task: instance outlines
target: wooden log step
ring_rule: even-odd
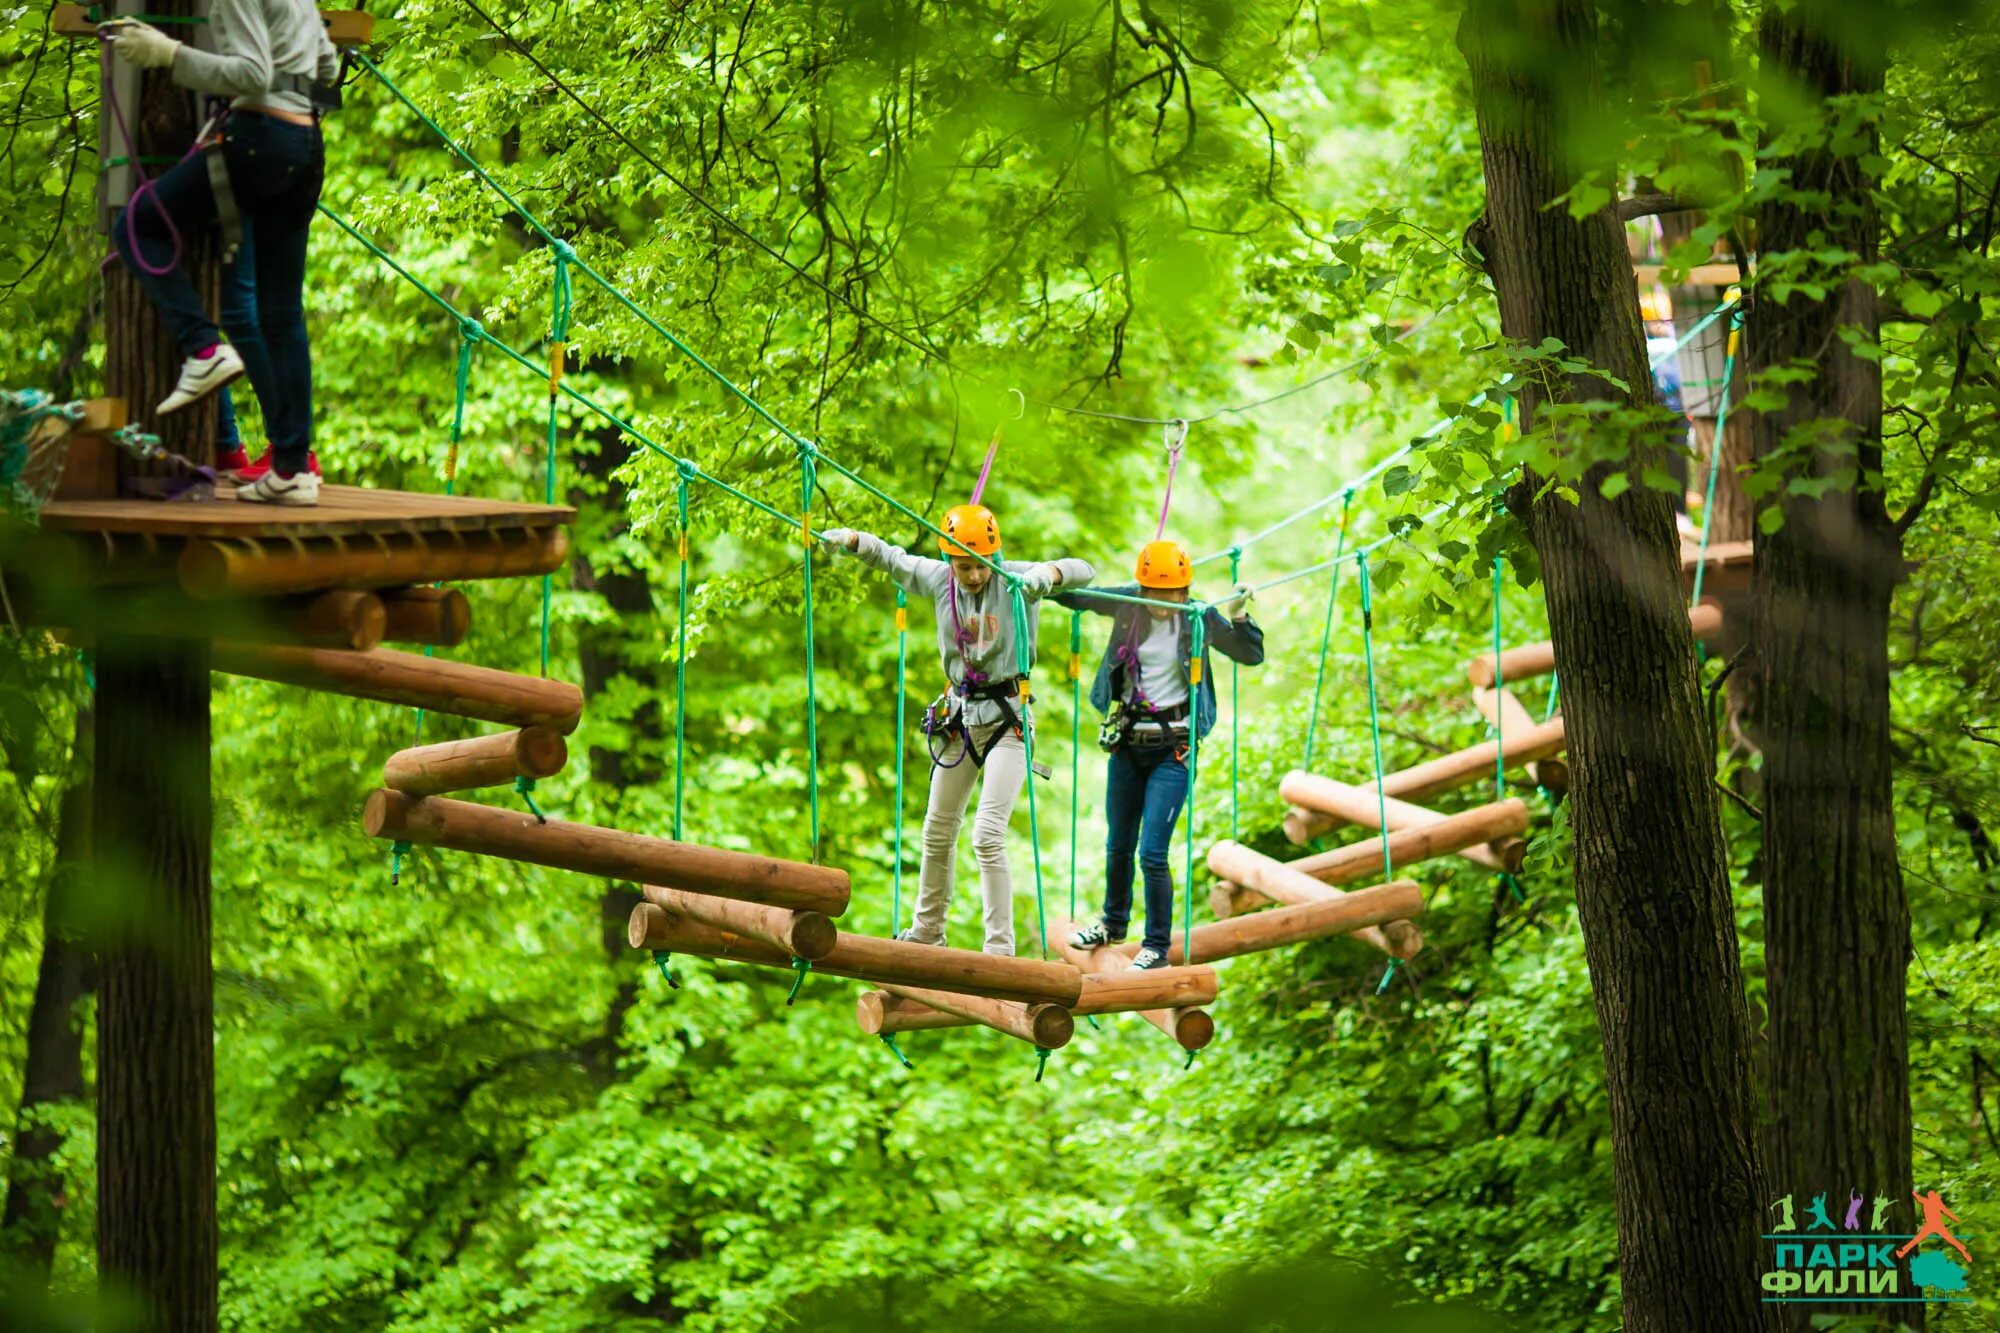
[[[564,734],[574,730],[580,719],[584,697],[575,685],[387,649],[376,649],[367,653],[218,641],[213,646],[212,665],[215,670],[517,727],[549,726]]]
[[[569,534],[564,526],[548,526],[510,529],[408,531],[300,537],[283,541],[254,538],[205,538],[188,541],[179,558],[176,572],[182,587],[193,597],[207,599],[227,595],[264,594],[330,587],[382,587],[544,574],[561,567],[569,550]]]
[[[768,944],[790,957],[816,961],[824,959],[837,945],[841,932],[824,912],[770,907],[761,904],[699,894],[662,886],[642,885],[644,900],[665,910],[719,930]]]
[[[1389,796],[1378,799],[1374,789],[1355,786],[1298,770],[1288,772],[1280,782],[1281,797],[1299,809],[1380,830],[1382,807],[1386,807],[1388,826],[1392,832],[1440,823],[1448,817],[1442,813]],[[1460,850],[1459,855],[1482,866],[1501,871],[1517,871],[1525,854],[1525,842],[1518,838],[1507,838],[1493,844],[1478,844]],[[1288,836],[1292,831],[1292,819],[1286,820]]]
[[[1473,693],[1475,707],[1496,731],[1496,743],[1504,744],[1509,738],[1528,735],[1540,725],[1511,689],[1495,689],[1475,686]],[[1530,779],[1553,796],[1567,791],[1568,767],[1558,759],[1531,759],[1525,766]]]
[[[976,952],[859,935],[842,931],[833,949],[813,964],[816,972],[868,982],[878,986],[898,985],[928,987],[987,998],[1074,1005],[1081,995],[1082,973],[1066,962],[980,954]],[[776,946],[716,929],[647,901],[636,906],[628,922],[628,938],[634,946],[788,967],[790,956]]]
[[[470,603],[463,592],[455,589],[418,586],[382,590],[380,594],[386,613],[385,639],[389,641],[449,647],[461,644],[470,632]]]
[[[1467,665],[1468,678],[1475,687],[1487,688],[1495,685],[1496,677],[1509,684],[1549,674],[1555,670],[1555,658],[1552,640],[1505,649],[1497,658],[1490,652],[1474,657]],[[1697,639],[1708,643],[1721,632],[1722,616],[1721,609],[1705,601],[1689,610],[1691,630]],[[1711,548],[1711,556],[1720,548]]]
[[[1130,972],[1129,957],[1107,948],[1080,950],[1070,944],[1070,938],[1078,930],[1074,923],[1059,916],[1049,918],[1046,944],[1083,973],[1086,985],[1097,978],[1114,978]],[[1201,1050],[1213,1041],[1215,1030],[1213,1017],[1203,1007],[1160,1007],[1139,1010],[1145,1020],[1171,1037],[1186,1051]]]
[[[975,1025],[989,1026],[1049,1051],[1068,1045],[1074,1033],[1074,1021],[1068,1009],[1045,1001],[1030,1004],[981,998],[915,987],[895,987],[864,993],[857,998],[856,1023],[867,1035],[888,1035],[904,1031]]]
[[[1335,935],[1353,935],[1372,927],[1387,927],[1416,918],[1424,909],[1421,887],[1411,880],[1398,880],[1323,900],[1286,906],[1199,925],[1192,931],[1196,959],[1211,963]],[[1100,951],[1128,957],[1137,952],[1138,943],[1129,942]],[[1176,932],[1169,951],[1170,962],[1181,962],[1183,937]]]
[[[1389,796],[1415,802],[1490,776],[1503,747],[1499,741],[1489,741],[1386,775],[1381,788]],[[1566,748],[1564,720],[1558,716],[1520,736],[1503,736],[1505,761],[1510,769],[1559,754]],[[1348,822],[1338,816],[1295,806],[1288,811],[1285,828],[1289,840],[1302,844]],[[1376,784],[1354,784],[1372,797]]]
[[[288,597],[196,602],[167,585],[89,590],[25,581],[17,592],[9,585],[17,614],[25,623],[65,628],[82,641],[104,632],[171,639],[220,639],[367,652],[381,642],[387,629],[386,607],[375,593],[357,589],[339,589]]]
[[[434,743],[397,752],[384,765],[384,785],[407,795],[419,797],[509,785],[519,778],[543,779],[563,771],[569,754],[563,734],[551,727],[538,726],[467,739]]]
[[[561,821],[543,821],[526,811],[487,806],[443,797],[416,798],[385,787],[368,796],[363,823],[369,836],[491,856],[609,879],[645,884],[666,882],[704,894],[835,915],[845,910],[849,897],[849,875],[843,870]]]

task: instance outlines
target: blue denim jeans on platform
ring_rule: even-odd
[[[287,473],[304,468],[311,445],[311,365],[302,298],[309,228],[322,183],[324,156],[320,130],[252,112],[237,112],[225,124],[222,147],[238,209],[255,238],[249,259],[255,296],[247,307],[224,308],[230,340],[242,358],[263,413],[276,465]],[[216,225],[217,215],[204,154],[195,154],[162,173],[132,216],[139,251],[155,269],[172,259],[172,245],[162,208],[185,236]],[[221,340],[187,273],[178,266],[156,277],[137,266],[123,217],[114,226],[115,243],[186,356]]]
[[[1146,923],[1143,944],[1166,953],[1172,936],[1174,892],[1170,861],[1174,830],[1188,794],[1190,774],[1177,746],[1168,745],[1149,749],[1122,747],[1110,755],[1107,773],[1107,879],[1103,918],[1110,935],[1125,935],[1131,914],[1135,854],[1144,886]]]
[[[243,222],[243,239],[233,260],[224,266],[220,280],[220,320],[225,329],[256,330],[256,313],[254,263],[254,223],[246,217]],[[226,387],[217,394],[218,406],[216,445],[218,456],[232,453],[243,446],[231,389]],[[261,331],[252,334],[261,343]]]

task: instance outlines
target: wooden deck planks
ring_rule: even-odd
[[[574,508],[334,485],[323,486],[318,507],[290,508],[246,504],[233,499],[233,486],[223,484],[212,502],[166,503],[134,499],[54,501],[40,510],[41,527],[50,531],[76,533],[103,532],[185,538],[279,539],[417,532],[466,532],[518,529],[573,523]]]

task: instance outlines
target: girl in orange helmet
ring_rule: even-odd
[[[984,897],[984,952],[1014,954],[1013,887],[1006,843],[1007,826],[1027,773],[1025,731],[1033,722],[1020,691],[1020,663],[1010,590],[994,576],[995,565],[1020,578],[1028,604],[1028,660],[1032,660],[1041,599],[1056,587],[1087,585],[1095,575],[1091,565],[1075,558],[1043,563],[1002,561],[998,519],[984,505],[966,504],[949,510],[942,525],[941,560],[910,553],[866,533],[834,528],[821,534],[825,542],[884,572],[909,593],[933,601],[940,659],[950,687],[924,714],[934,762],[923,832],[919,892],[912,925],[898,937],[937,946],[946,943],[946,916],[953,889],[958,833],[976,783],[980,792],[972,839]]]
[[[1156,540],[1142,548],[1136,566],[1137,585],[1107,590],[1160,603],[1149,607],[1081,592],[1059,594],[1055,600],[1068,607],[1112,617],[1110,642],[1091,689],[1091,703],[1106,714],[1099,745],[1108,752],[1106,886],[1101,919],[1072,936],[1072,945],[1084,950],[1124,941],[1131,913],[1135,858],[1144,885],[1145,933],[1132,967],[1145,970],[1167,964],[1175,894],[1169,858],[1174,831],[1189,792],[1188,746],[1211,732],[1216,720],[1215,691],[1204,648],[1198,684],[1193,684],[1191,616],[1185,609],[1194,567],[1186,549],[1176,540]],[[1249,590],[1239,587],[1226,603],[1202,610],[1207,645],[1248,666],[1264,661],[1263,632],[1248,612]]]

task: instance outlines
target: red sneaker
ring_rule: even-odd
[[[248,454],[240,446],[230,451],[218,451],[215,467],[218,472],[227,474],[236,472],[249,466]]]
[[[270,471],[272,464],[271,451],[267,448],[255,462],[234,469],[234,480],[240,484],[247,484],[255,481]],[[309,452],[307,471],[316,478],[322,474],[315,453]]]

